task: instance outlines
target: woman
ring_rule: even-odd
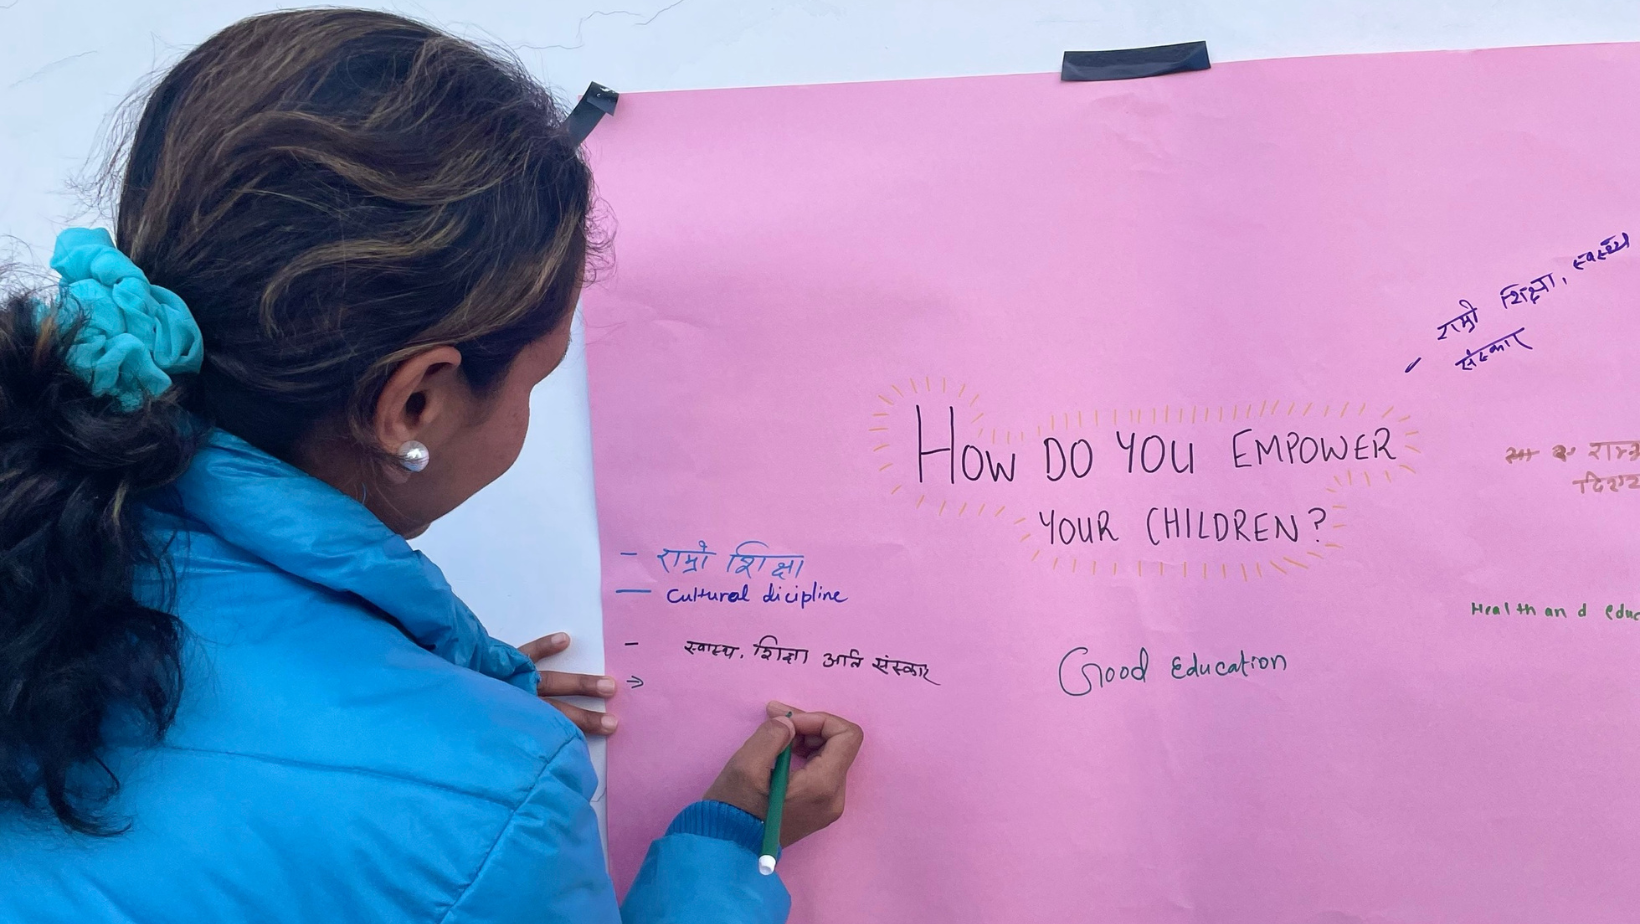
[[[409,20],[373,12],[318,10],[260,16],[231,26],[189,54],[153,91],[132,136],[113,235],[79,228],[62,234],[52,264],[63,280],[54,297],[13,296],[0,312],[0,863],[0,921],[158,921],[755,921],[783,921],[789,900],[776,877],[758,876],[755,859],[770,766],[790,740],[810,760],[794,775],[783,830],[788,844],[837,818],[860,729],[837,717],[776,705],[700,802],[685,808],[653,847],[619,914],[588,801],[596,784],[581,734],[613,731],[614,719],[536,697],[613,693],[610,679],[541,671],[533,664],[568,645],[559,635],[515,649],[491,639],[430,563],[404,542],[508,469],[524,441],[530,390],[561,361],[587,255],[590,178],[550,97],[514,65]]]

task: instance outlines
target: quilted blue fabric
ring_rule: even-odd
[[[516,649],[490,638],[433,565],[354,500],[219,430],[174,490],[149,503],[149,529],[166,547],[177,576],[172,600],[155,574],[145,575],[138,589],[154,603],[168,602],[186,626],[186,687],[173,730],[159,746],[133,738],[115,719],[107,761],[123,784],[109,808],[130,829],[108,839],[69,834],[41,813],[0,807],[0,922],[445,922],[449,924],[610,924],[623,919],[604,862],[591,798],[597,784],[580,731],[535,695],[535,667]],[[654,846],[625,902],[627,924],[785,921],[790,899],[780,882],[755,871],[761,822],[727,805],[696,802]]]

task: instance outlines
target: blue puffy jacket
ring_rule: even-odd
[[[109,808],[130,829],[108,839],[75,835],[15,805],[0,809],[0,922],[443,922],[447,924],[651,922],[781,922],[790,903],[782,884],[755,871],[761,822],[729,805],[702,802],[686,808],[655,844],[619,912],[589,800],[597,784],[580,731],[536,695],[534,666],[516,649],[491,639],[432,564],[352,499],[220,431],[176,487],[150,506],[152,534],[167,542],[176,573],[175,611],[186,627],[185,690],[173,729],[158,747],[120,737],[106,757],[123,786]],[[155,594],[159,585],[147,579],[138,593]]]

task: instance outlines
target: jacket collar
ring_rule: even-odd
[[[419,645],[452,662],[535,693],[537,680],[533,663],[517,649],[490,637],[471,610],[455,595],[437,566],[389,529],[364,506],[321,481],[261,451],[233,435],[216,428],[175,487],[186,515],[207,527],[212,533],[280,570],[332,590],[355,594],[397,621]]]

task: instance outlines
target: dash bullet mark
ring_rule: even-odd
[[[636,646],[640,643],[635,641],[631,641],[629,642],[625,642],[623,646],[629,647]]]
[[[635,593],[646,594],[652,593],[652,589],[643,589],[621,588],[614,591],[617,594]]]
[[[1405,372],[1410,373],[1417,364],[1421,361],[1421,357],[1419,357],[1406,367]]]
[[[618,553],[622,556],[631,557],[635,557],[639,554],[636,552],[625,551]]]

